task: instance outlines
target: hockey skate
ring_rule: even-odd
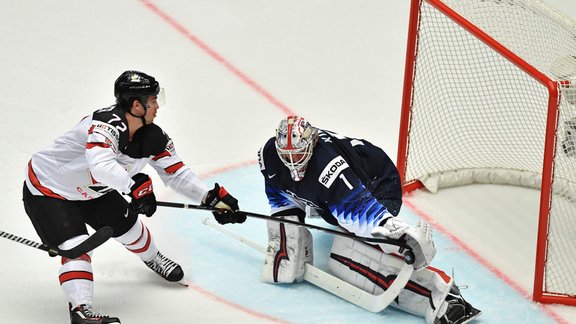
[[[481,315],[481,311],[475,308],[470,304],[464,300],[464,299],[461,295],[459,288],[457,286],[453,285],[450,291],[445,300],[447,304],[447,309],[443,315],[435,319],[434,324],[461,324],[468,323],[474,319]]]
[[[166,280],[172,282],[176,282],[184,286],[188,286],[188,282],[187,282],[182,269],[178,264],[163,255],[158,251],[157,254],[152,261],[144,262],[148,267]]]
[[[116,317],[105,316],[98,313],[93,313],[92,306],[83,304],[71,309],[71,305],[69,304],[71,324],[121,324],[120,320]]]

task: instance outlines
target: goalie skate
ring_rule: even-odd
[[[70,312],[70,316],[71,324],[121,324],[120,320],[116,317],[105,316],[98,313],[93,312],[92,306],[83,304],[71,309],[71,305],[69,303]]]
[[[144,262],[148,267],[166,280],[171,282],[175,282],[188,287],[188,283],[185,277],[181,266],[176,263],[163,255],[158,251],[156,255],[152,261]]]
[[[461,324],[468,323],[476,318],[481,315],[481,311],[475,308],[470,304],[464,300],[464,299],[461,295],[459,288],[457,286],[453,285],[445,300],[446,306],[447,307],[445,313],[434,321],[434,324]]]

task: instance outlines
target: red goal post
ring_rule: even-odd
[[[540,201],[533,299],[540,302],[576,305],[576,154],[576,22],[539,0],[412,0],[410,15],[397,163],[405,193],[423,187],[433,192],[441,188],[474,183],[510,184],[540,189]]]

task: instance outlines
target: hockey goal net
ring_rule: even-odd
[[[540,302],[576,305],[576,184],[576,23],[540,0],[412,0],[409,31],[398,158],[397,164],[401,175],[405,192],[424,187],[433,192],[441,188],[472,183],[510,184],[537,188],[541,191],[533,299]]]

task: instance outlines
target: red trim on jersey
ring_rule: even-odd
[[[100,183],[93,177],[91,172],[89,172],[90,177],[91,181],[91,184],[95,184]]]
[[[87,142],[86,144],[86,148],[89,149],[96,147],[109,148],[110,148],[110,145],[105,143],[97,142]]]
[[[156,161],[164,157],[168,157],[172,155],[167,151],[163,151],[163,152],[153,157],[152,160]]]
[[[41,185],[32,167],[31,159],[28,164],[28,177],[33,186],[44,195],[53,198],[61,199],[62,200],[66,200],[65,198],[53,192],[52,190]]]
[[[184,166],[184,164],[183,162],[179,162],[177,163],[172,165],[164,169],[167,174],[172,174],[174,173]]]
[[[145,244],[142,248],[133,250],[127,247],[127,249],[134,253],[141,253],[147,251],[150,245],[151,241],[151,236],[149,231],[147,227],[146,229],[147,235],[147,240]]]
[[[63,273],[59,276],[59,280],[61,285],[66,282],[72,280],[86,280],[93,281],[93,274],[92,272],[84,271],[71,271]]]

